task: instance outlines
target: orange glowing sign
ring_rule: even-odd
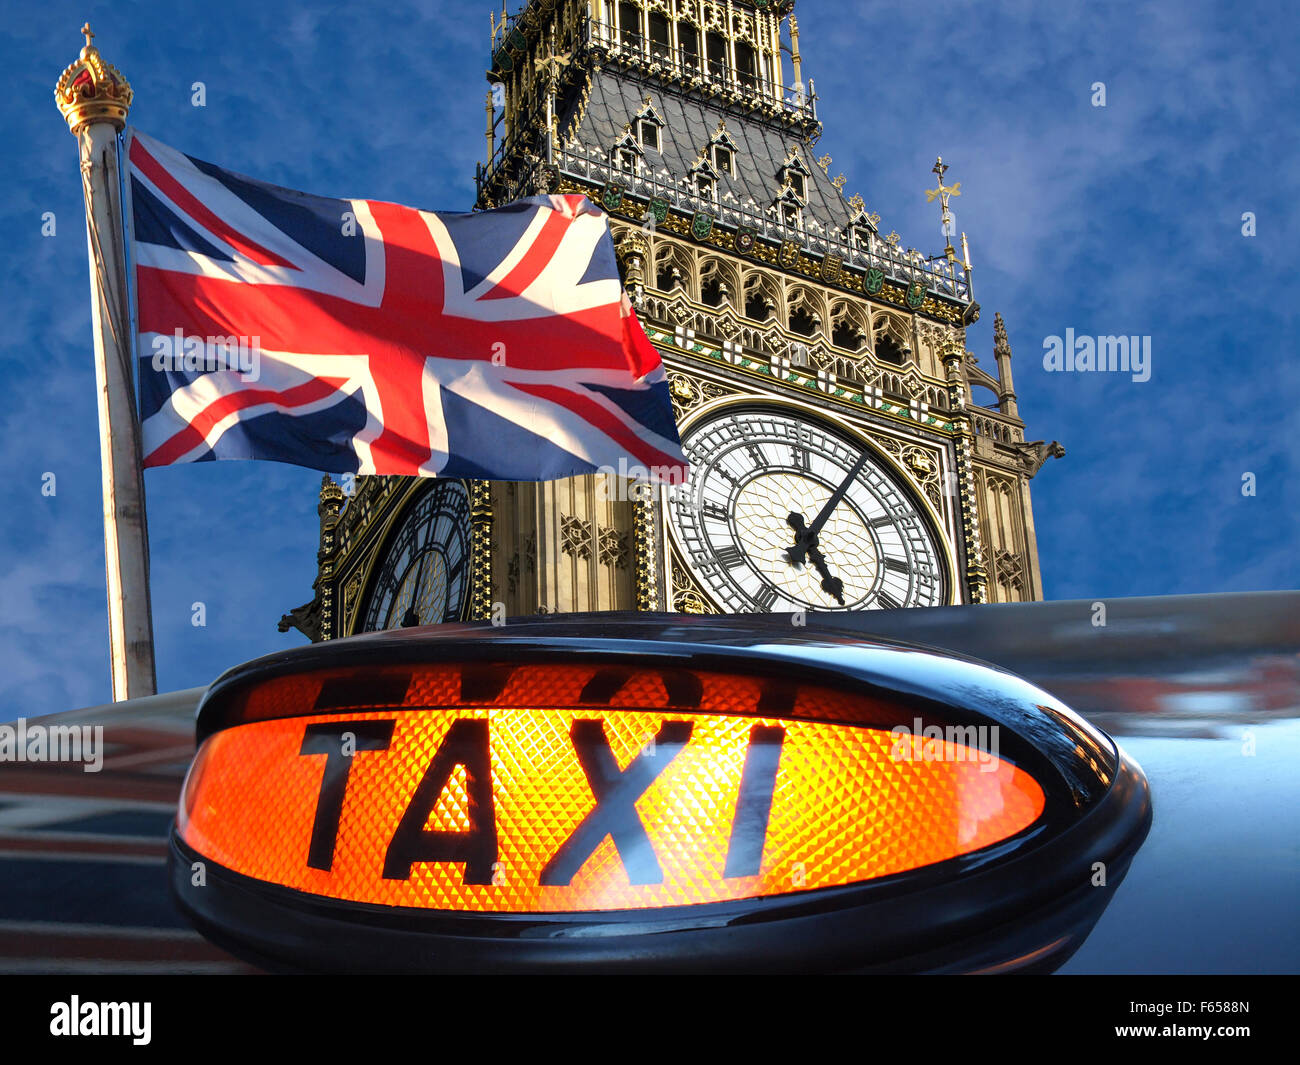
[[[889,728],[889,717],[910,723],[912,717],[841,692],[802,686],[784,689],[750,678],[696,672],[540,666],[482,672],[438,665],[378,678],[355,675],[293,677],[269,682],[243,698],[241,721],[206,738],[188,778],[178,818],[179,835],[198,854],[248,877],[339,900],[437,910],[532,913],[648,908],[742,899],[848,884],[894,874],[978,850],[1027,829],[1043,812],[1044,792],[1030,774],[995,755],[946,741],[922,759]],[[310,716],[286,716],[295,706],[312,708]]]

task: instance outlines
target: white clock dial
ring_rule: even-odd
[[[775,408],[730,409],[689,429],[682,446],[693,467],[689,484],[672,495],[668,506],[671,530],[694,576],[725,610],[736,612],[883,608],[941,605],[946,602],[943,565],[937,539],[918,504],[870,454],[816,420]]]

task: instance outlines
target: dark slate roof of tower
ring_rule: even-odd
[[[735,143],[734,175],[720,175],[717,200],[725,208],[729,192],[741,206],[751,197],[765,214],[782,189],[781,171],[792,145],[798,145],[800,157],[807,172],[805,226],[811,219],[834,234],[841,234],[856,213],[815,160],[813,150],[796,131],[785,129],[769,121],[725,112],[720,108],[698,99],[659,90],[653,84],[598,70],[593,73],[590,94],[576,131],[576,141],[588,147],[596,146],[607,154],[625,133],[625,127],[644,106],[646,95],[666,124],[661,133],[661,152],[645,151],[645,167],[654,173],[665,167],[675,182],[687,176],[703,149],[708,146],[721,120]],[[574,110],[571,106],[564,120],[571,124]]]

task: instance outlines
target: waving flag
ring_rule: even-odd
[[[622,289],[606,216],[580,195],[536,197],[481,213],[433,213],[377,201],[328,199],[280,188],[218,168],[134,132],[128,134],[129,213],[138,320],[144,465],[153,466],[217,459],[267,459],[332,471],[541,481],[611,467],[672,484],[686,475],[663,368]]]

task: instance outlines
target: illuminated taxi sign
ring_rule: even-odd
[[[460,671],[443,668],[414,673],[407,689],[416,706],[253,722],[220,731],[206,740],[185,795],[179,835],[194,850],[239,874],[316,895],[378,905],[511,913],[586,911],[689,905],[845,885],[910,870],[988,847],[1031,826],[1044,809],[1044,791],[1028,773],[990,753],[950,743],[922,758],[889,729],[805,718],[882,712],[841,693],[804,687],[788,702],[788,716],[751,716],[770,691],[752,679],[701,673],[660,676],[653,671],[542,668],[511,671],[493,706],[418,704],[454,694]],[[704,707],[724,704],[730,713],[639,708],[676,699]],[[510,706],[525,695],[553,705]],[[329,702],[329,680],[316,682]]]
[[[921,971],[1042,969],[1069,955],[1105,906],[1151,822],[1148,789],[1140,770],[1105,736],[1041,690],[1010,674],[933,650],[802,627],[793,633],[771,617],[598,616],[517,620],[501,630],[465,625],[371,634],[276,654],[230,671],[207,691],[196,719],[199,749],[182,794],[170,845],[170,880],[178,904],[203,933],[263,967],[384,972]],[[1097,861],[1107,865],[1107,887],[1093,884]]]

